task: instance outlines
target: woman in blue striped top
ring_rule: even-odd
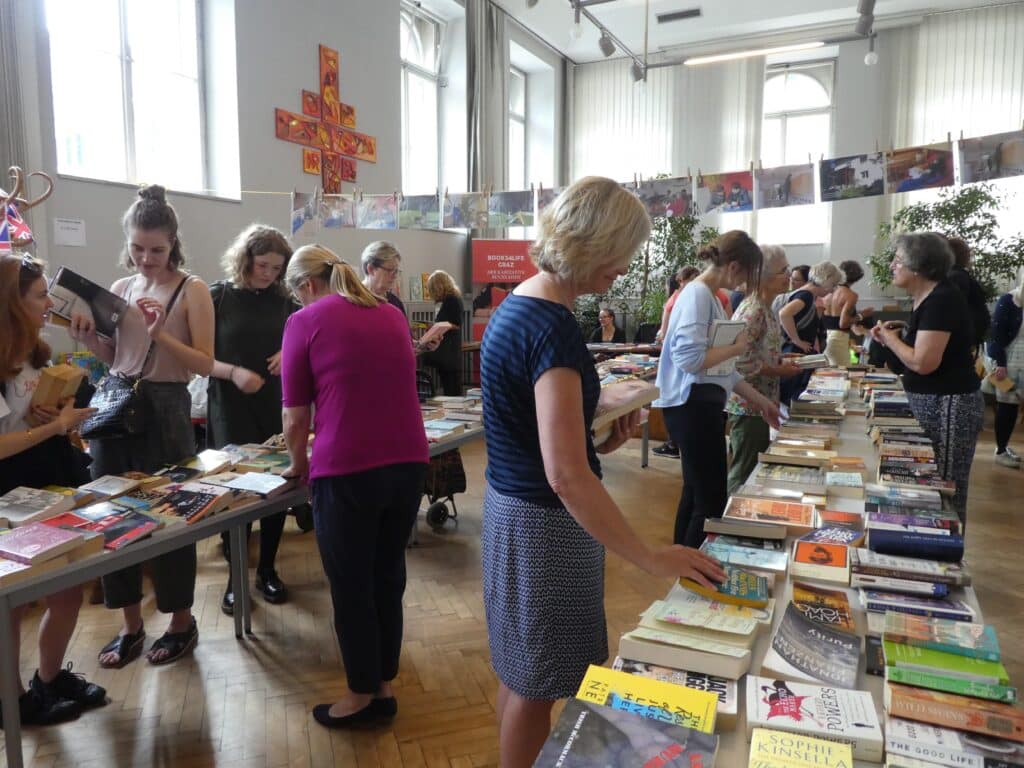
[[[727,464],[725,442],[725,403],[733,391],[745,399],[750,409],[761,414],[770,426],[779,428],[779,407],[756,390],[730,362],[747,351],[748,341],[746,330],[742,331],[731,346],[709,347],[709,333],[714,322],[728,319],[717,297],[717,291],[746,284],[748,295],[757,294],[763,257],[759,247],[745,232],[734,230],[722,234],[698,254],[708,265],[698,277],[686,286],[673,308],[665,338],[657,378],[661,396],[653,405],[663,408],[668,433],[680,448],[684,484],[675,522],[674,542],[690,547],[698,547],[704,539],[703,525],[706,518],[722,516],[727,499]]]
[[[626,441],[639,420],[637,412],[619,420],[610,439],[595,450],[590,429],[600,395],[599,379],[571,308],[579,295],[605,292],[628,265],[651,231],[649,217],[637,199],[610,179],[587,177],[568,187],[541,217],[540,235],[530,251],[540,273],[521,284],[503,301],[490,320],[482,345],[481,369],[488,462],[482,538],[484,597],[492,662],[500,681],[497,708],[501,764],[506,768],[531,766],[549,733],[553,701],[574,695],[590,663],[601,663],[609,656],[603,601],[604,547],[655,575],[667,577],[688,576],[708,586],[725,577],[717,561],[693,549],[676,546],[653,549],[640,540],[602,484],[598,453],[608,453]]]

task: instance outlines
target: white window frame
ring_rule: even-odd
[[[122,109],[123,127],[125,134],[123,176],[119,178],[99,178],[95,180],[108,182],[138,184],[135,144],[135,109],[132,94],[132,67],[133,61],[128,33],[127,0],[118,0],[121,77]],[[194,0],[196,25],[197,83],[199,106],[199,133],[201,184],[201,190],[177,190],[190,193],[204,193],[210,188],[210,169],[208,159],[207,134],[207,89],[205,61],[204,9],[203,0]],[[59,176],[76,177],[74,173],[61,171],[59,155],[57,161]],[[56,114],[56,104],[52,103],[54,96],[52,88],[50,94],[52,110]],[[47,61],[47,67],[52,67],[52,58]]]
[[[522,171],[524,182],[524,186],[529,184],[529,132],[528,128],[529,98],[528,85],[529,81],[528,74],[514,66],[510,66],[509,71],[510,82],[513,77],[521,78],[523,91],[523,113],[514,112],[511,106],[511,98],[506,106],[509,123],[515,122],[521,126],[523,138],[523,166]],[[511,178],[511,152],[507,146],[506,151],[509,175]]]
[[[409,124],[408,79],[410,73],[433,82],[435,97],[435,112],[438,128],[436,155],[436,180],[439,188],[442,179],[441,114],[441,78],[440,73],[441,47],[446,24],[443,20],[426,11],[418,5],[403,0],[400,9],[400,24],[405,23],[401,15],[408,14],[433,25],[435,29],[434,42],[434,71],[432,72],[415,63],[401,58],[402,125],[401,130],[402,152],[403,186],[405,186],[404,170],[409,167]],[[407,190],[415,194],[429,193],[429,190]]]

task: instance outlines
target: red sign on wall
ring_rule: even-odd
[[[474,321],[473,326],[473,339],[480,340],[490,316],[497,308],[505,297],[521,282],[537,273],[537,269],[529,255],[530,240],[496,240],[474,239],[472,243],[472,284]]]

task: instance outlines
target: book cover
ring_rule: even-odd
[[[1009,681],[1006,669],[1001,662],[985,660],[896,642],[891,639],[883,639],[887,666],[905,669],[939,674],[949,678],[974,681],[994,685],[1008,685]]]
[[[55,485],[47,485],[42,489],[55,493],[59,493],[72,499],[72,509],[88,504],[96,499],[96,494],[86,490]]]
[[[735,497],[761,499],[767,499],[797,503],[801,503],[804,493],[800,490],[776,487],[755,483],[747,483],[739,487],[733,495]]]
[[[787,571],[788,552],[734,545],[720,540],[709,537],[702,543],[700,550],[722,562],[743,568],[766,571],[783,574]]]
[[[961,562],[964,554],[964,542],[963,537],[946,532],[923,533],[919,531],[891,530],[876,528],[869,528],[866,536],[867,548],[877,553],[951,562]]]
[[[898,667],[887,666],[885,673],[885,681],[966,696],[1011,704],[1016,702],[1018,697],[1016,687],[1004,684],[985,683],[948,677],[942,674]]]
[[[825,475],[827,492],[830,495],[849,498],[860,499],[864,497],[863,478],[858,472],[832,471],[826,471]]]
[[[812,468],[796,467],[784,464],[769,464],[759,463],[755,469],[754,479],[756,483],[789,488],[800,490],[804,493],[817,490],[823,492],[825,488],[825,475],[821,469]]]
[[[74,499],[62,493],[41,489],[19,486],[0,497],[0,517],[6,518],[11,526],[15,527],[38,521],[71,509],[74,505]]]
[[[714,763],[718,745],[718,736],[659,721],[653,721],[628,712],[573,699],[568,701],[542,748],[535,765],[565,768],[606,768],[610,766],[663,766],[678,765],[711,767]]]
[[[226,506],[226,500],[229,493],[226,488],[224,494],[194,490],[183,486],[169,492],[161,503],[152,509],[154,513],[183,519],[186,523],[191,524],[196,522]]]
[[[884,701],[887,714],[896,717],[1018,742],[1024,742],[1024,710],[1006,704],[892,683],[886,683],[884,689]]]
[[[1001,651],[996,633],[991,625],[924,617],[888,611],[885,615],[885,639],[904,644],[996,662],[1001,660]]]
[[[726,574],[726,580],[717,584],[715,589],[710,589],[688,578],[680,578],[679,582],[683,587],[710,599],[735,605],[748,607],[761,608],[768,604],[769,595],[767,579],[763,576],[723,563],[722,567]]]
[[[293,478],[285,478],[279,475],[267,473],[258,473],[249,472],[235,475],[222,485],[234,490],[254,493],[265,498],[272,498],[296,487],[298,481]],[[218,484],[211,478],[207,477],[203,481]]]
[[[97,334],[111,339],[128,308],[127,301],[66,267],[61,267],[51,280],[49,287],[49,295],[53,303],[51,314],[70,322],[74,314],[81,314],[92,318]]]
[[[894,530],[935,535],[960,534],[960,524],[958,518],[942,515],[908,513],[907,508],[893,507],[889,509],[902,511],[881,511],[878,504],[865,504],[866,520],[866,527],[873,529],[881,529]]]
[[[844,584],[849,584],[849,563],[848,548],[842,544],[806,541],[797,539],[794,543],[791,560],[790,572],[793,577],[809,578]]]
[[[929,616],[960,621],[973,621],[975,614],[974,609],[963,601],[946,598],[936,598],[865,589],[861,588],[860,593],[861,601],[865,609],[870,612],[884,613],[889,610],[921,616]]]
[[[740,536],[725,534],[709,533],[705,540],[724,546],[737,547],[772,552],[787,552],[783,539],[764,539],[756,537]]]
[[[801,735],[810,735],[851,746],[854,759],[872,762],[880,762],[883,755],[883,740],[881,727],[873,698],[869,692],[830,686],[774,679],[769,677],[750,675],[746,682],[746,695],[747,733],[749,738],[755,728],[768,728]]]
[[[84,543],[84,539],[79,532],[61,528],[52,527],[39,522],[32,522],[17,528],[7,530],[0,533],[0,557],[31,565],[70,552]]]
[[[807,504],[758,499],[731,497],[728,502],[722,518],[775,524],[785,526],[790,534],[807,532],[815,527],[815,510],[812,505]]]
[[[156,475],[166,480],[168,484],[181,484],[197,478],[202,475],[202,471],[197,467],[191,467],[184,465],[167,465],[158,471]]]
[[[939,582],[952,585],[967,585],[971,583],[971,577],[963,563],[940,562],[918,558],[878,553],[864,548],[858,548],[851,553],[851,568],[853,572],[923,581]]]
[[[865,487],[865,497],[867,502],[885,503],[893,505],[908,506],[941,510],[943,504],[941,494],[936,491],[924,489],[898,488],[869,482]]]
[[[755,619],[761,626],[771,626],[774,611],[775,601],[773,597],[764,608],[754,608],[727,604],[710,599],[685,588],[675,580],[664,600],[668,603],[683,605],[687,610],[708,610],[741,617]]]
[[[865,535],[863,531],[847,527],[824,526],[800,537],[800,541],[812,543],[835,544],[851,547],[858,547],[862,542]]]
[[[861,513],[857,512],[823,509],[818,511],[818,519],[819,523],[822,527],[837,528],[847,528],[857,531],[862,531],[864,527],[864,517]]]
[[[792,585],[792,603],[797,610],[812,621],[855,634],[856,628],[849,600],[845,591],[827,589],[809,583],[794,581]]]
[[[758,728],[752,732],[748,768],[850,768],[853,764],[852,750],[848,744],[833,742],[808,736]]]
[[[877,676],[885,676],[885,661],[884,650],[882,644],[882,638],[875,635],[865,635],[865,672],[870,675]]]
[[[890,577],[861,573],[851,573],[850,582],[850,587],[865,588],[883,591],[897,592],[942,598],[949,594],[949,585],[938,582],[932,582]]]
[[[613,669],[630,674],[657,680],[715,694],[718,699],[716,710],[716,730],[730,729],[735,727],[738,711],[737,681],[704,673],[676,669],[620,657],[616,657],[612,665]]]
[[[758,628],[758,622],[753,618],[727,614],[707,609],[695,609],[684,604],[658,600],[654,602],[641,616],[641,625],[664,631],[687,628],[705,631],[715,640],[750,647]]]
[[[0,557],[0,588],[10,587],[25,579],[38,576],[61,567],[69,563],[68,554],[62,554],[51,558],[45,561],[35,563],[31,565]]]
[[[828,626],[811,621],[790,603],[775,633],[761,668],[762,674],[768,672],[787,679],[810,681],[849,689],[855,685],[860,654],[860,638]]]
[[[679,669],[685,669],[737,680],[749,671],[752,655],[749,649],[694,636],[694,633],[681,633],[661,631],[639,627],[622,635],[619,642],[618,655],[639,661]]]
[[[718,697],[715,693],[695,690],[649,678],[641,677],[591,664],[575,696],[579,700],[637,714],[647,718],[713,734]]]
[[[728,518],[705,518],[704,531],[709,534],[721,534],[738,537],[749,537],[781,541],[787,537],[787,528],[775,524]]]
[[[890,758],[894,755],[928,762],[928,765],[955,766],[962,768],[1024,768],[1024,746],[1007,740],[986,737],[970,733],[895,717],[885,717],[886,751]],[[899,761],[901,768],[905,764]]]
[[[105,475],[79,487],[83,490],[87,490],[101,496],[112,497],[117,496],[131,491],[140,486],[140,481],[115,475]]]
[[[40,378],[33,393],[31,401],[31,406],[42,406],[56,408],[64,401],[75,396],[80,384],[86,375],[86,370],[78,366],[62,363],[42,368]]]

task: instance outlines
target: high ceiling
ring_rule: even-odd
[[[612,0],[588,7],[592,14],[635,53],[642,56],[644,44],[645,6],[649,1],[650,16],[649,49],[652,54],[660,50],[677,48],[676,53],[727,52],[779,36],[786,42],[853,35],[857,15],[857,0]],[[599,32],[585,17],[582,22],[583,36],[577,39],[572,38],[573,14],[570,0],[538,0],[534,8],[528,7],[527,0],[496,0],[510,15],[549,44],[577,63],[603,59],[598,44]],[[1005,0],[878,0],[875,7],[876,29],[907,22],[929,13],[1005,3]],[[701,16],[663,24],[656,23],[656,15],[700,7]]]

